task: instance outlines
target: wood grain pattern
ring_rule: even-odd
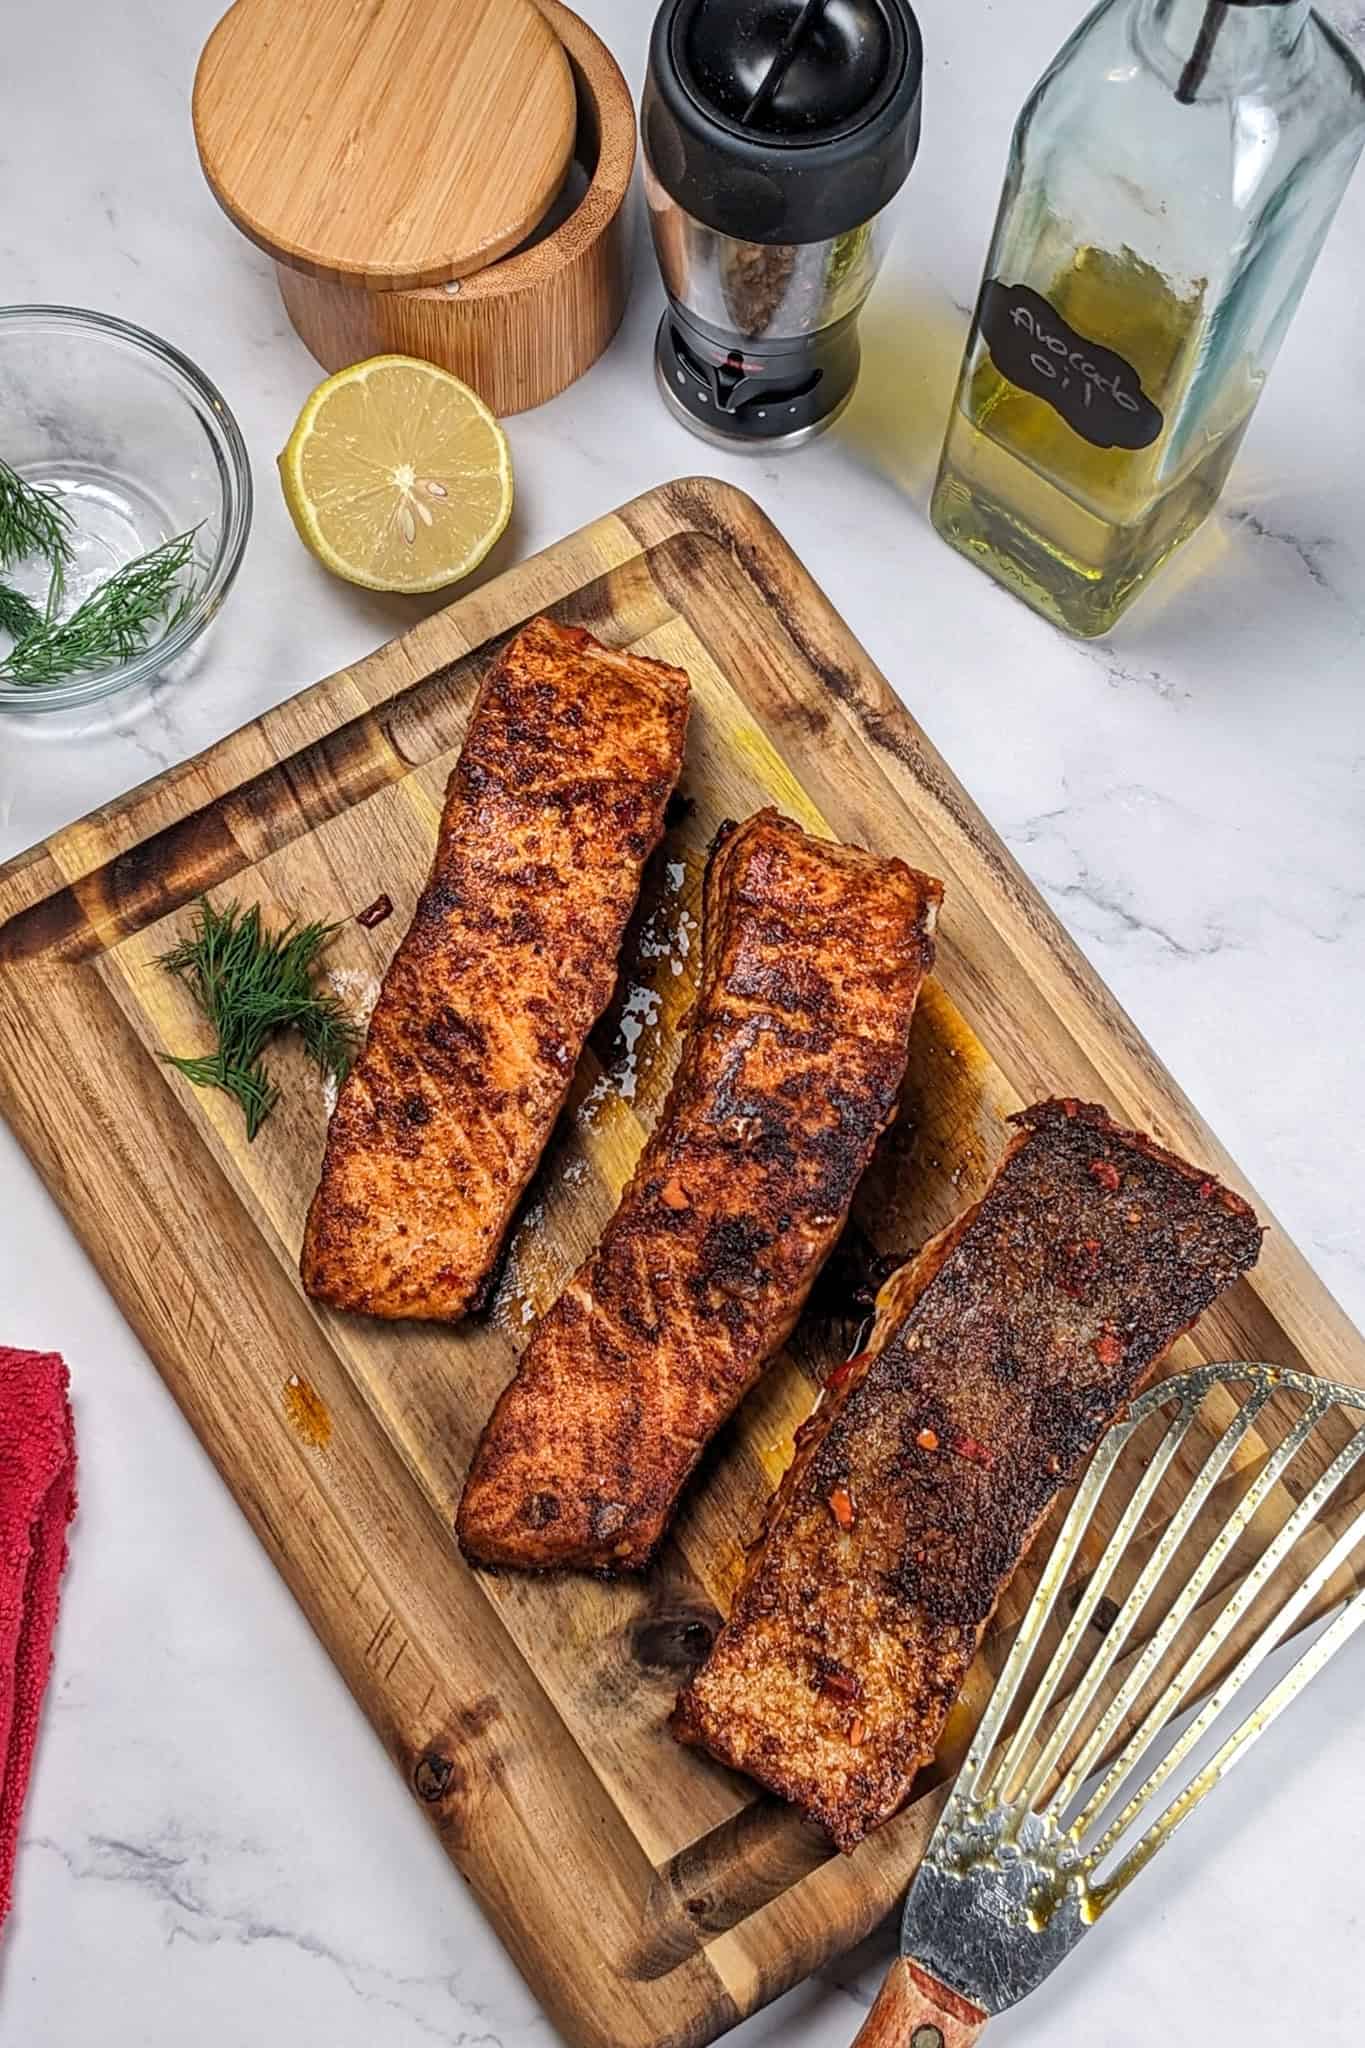
[[[987,2016],[929,1977],[907,1958],[899,1957],[893,1962],[867,2020],[857,2035],[853,2048],[971,2048],[985,2026]]]
[[[517,247],[541,220],[562,185],[572,156],[576,117],[574,87],[566,56],[544,14],[527,0],[323,0],[236,0],[211,34],[200,59],[193,92],[193,121],[201,162],[214,195],[238,227],[270,255],[310,275],[377,292],[409,290],[465,276]]]
[[[720,484],[692,480],[651,493],[459,601],[391,644],[0,870],[0,1104],[555,2023],[574,2041],[621,2048],[702,2043],[865,1934],[892,1906],[911,1872],[1033,1581],[1027,1568],[1011,1586],[916,1803],[847,1859],[740,1779],[673,1744],[663,1725],[678,1685],[704,1652],[819,1375],[852,1344],[853,1323],[812,1312],[711,1453],[649,1576],[626,1585],[471,1574],[455,1553],[449,1526],[474,1441],[526,1335],[611,1212],[663,1101],[694,976],[702,853],[717,823],[772,801],[809,828],[898,855],[946,881],[936,976],[920,1001],[901,1123],[864,1184],[854,1215],[882,1253],[919,1243],[980,1192],[1004,1142],[1004,1115],[1054,1091],[1095,1098],[1256,1199],[778,535],[751,502]],[[250,1148],[232,1103],[188,1089],[156,1056],[201,1043],[186,997],[154,964],[198,890],[346,921],[329,963],[351,996],[373,989],[426,874],[445,782],[479,678],[507,636],[540,610],[689,669],[695,701],[683,786],[696,807],[673,827],[648,879],[617,1000],[593,1036],[484,1321],[457,1332],[373,1325],[310,1307],[293,1270],[327,1120],[320,1086],[292,1050],[277,1055],[284,1101]],[[1172,1353],[1171,1370],[1201,1358],[1260,1357],[1365,1384],[1362,1343],[1283,1233],[1272,1227],[1261,1261]],[[396,915],[372,932],[352,920],[383,889]],[[1164,1518],[1188,1471],[1170,1477],[1153,1514]]]
[[[626,304],[629,264],[624,205],[635,161],[636,127],[631,95],[614,60],[593,32],[559,0],[537,0],[568,56],[578,109],[572,177],[583,189],[564,219],[526,246],[471,275],[426,290],[367,292],[277,263],[277,278],[287,313],[301,339],[324,368],[332,372],[376,353],[402,352],[433,361],[469,383],[498,415],[512,414],[543,403],[565,388],[595,362],[617,331]]]

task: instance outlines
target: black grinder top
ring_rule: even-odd
[[[653,174],[679,207],[709,228],[738,240],[774,244],[818,243],[858,228],[891,202],[908,175],[918,147],[923,63],[920,31],[908,0],[665,0],[654,25],[642,110],[643,139]]]

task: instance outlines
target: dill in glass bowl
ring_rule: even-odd
[[[216,615],[240,563],[250,523],[253,490],[241,431],[218,391],[192,362],[153,334],[113,317],[66,307],[0,306],[0,710],[68,710],[168,672]]]

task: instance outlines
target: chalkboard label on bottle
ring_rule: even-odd
[[[1164,424],[1161,410],[1144,394],[1139,374],[1123,356],[1077,333],[1046,299],[1025,285],[1005,285],[991,278],[983,287],[978,322],[996,369],[1009,382],[1049,403],[1075,432],[1096,446],[1138,450],[1155,441]]]

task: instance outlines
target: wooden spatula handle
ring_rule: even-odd
[[[853,2048],[970,2048],[986,2024],[987,2015],[946,1987],[905,1957],[898,1957],[892,1965],[874,2005],[855,2042]]]

